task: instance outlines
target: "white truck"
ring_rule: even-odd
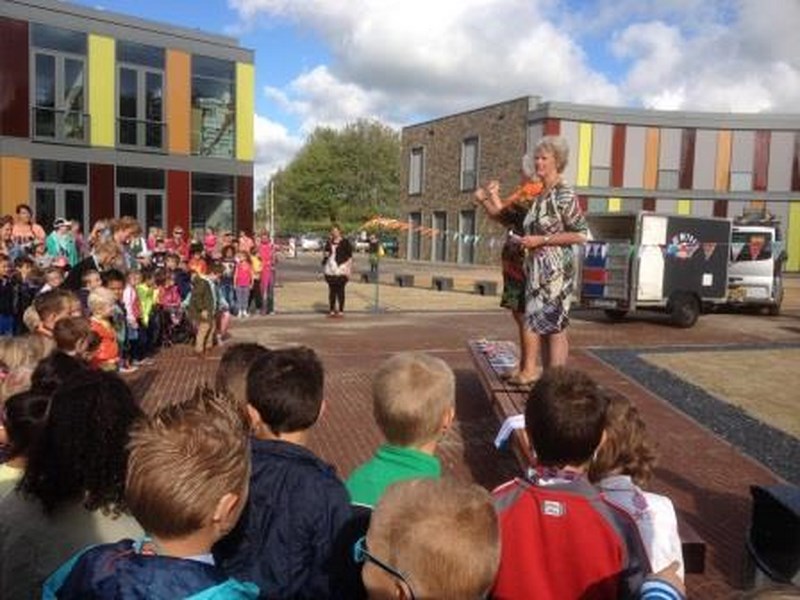
[[[633,310],[658,310],[667,312],[677,327],[692,327],[704,310],[731,305],[763,305],[776,315],[782,300],[781,269],[786,254],[778,250],[779,229],[775,224],[737,225],[730,219],[641,212],[631,213],[588,214],[589,239],[583,248],[579,285],[580,305],[585,308],[602,308],[611,320],[620,320]]]

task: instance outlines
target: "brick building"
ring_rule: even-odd
[[[408,233],[401,240],[401,255],[413,260],[488,263],[497,261],[504,231],[476,210],[472,199],[476,185],[497,177],[506,193],[519,182],[520,157],[545,134],[564,135],[570,145],[570,158],[564,179],[575,187],[583,209],[590,212],[650,210],[666,213],[734,217],[748,207],[764,207],[780,218],[785,234],[789,270],[800,271],[800,114],[752,114],[706,113],[604,107],[540,101],[537,97],[524,97],[406,127],[402,132],[401,213],[409,225]]]
[[[98,219],[129,215],[138,219],[143,226],[249,228],[253,227],[254,81],[253,53],[234,39],[79,6],[55,0],[0,0],[0,214],[11,214],[18,203],[31,204],[38,220],[46,229],[57,216],[78,220],[87,228]]]

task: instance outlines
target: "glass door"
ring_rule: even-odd
[[[53,223],[56,217],[56,188],[48,188],[36,187],[34,196],[35,200],[34,205],[34,212],[37,223],[47,232],[51,231]]]
[[[57,185],[47,186],[37,184],[34,190],[34,210],[36,221],[46,232],[50,232],[56,218],[63,218],[80,223],[83,231],[87,231],[89,215],[86,188]]]
[[[421,217],[421,213],[416,212],[409,215],[408,246],[408,259],[413,260],[420,260],[421,248],[421,225],[422,221]]]
[[[475,220],[475,213],[472,209],[460,212],[458,256],[458,262],[463,263],[470,264],[474,263]]]
[[[447,212],[433,212],[432,225],[432,260],[440,262],[447,260],[447,238],[446,234],[447,224]]]
[[[142,226],[146,233],[150,227],[164,228],[165,222],[164,192],[159,192],[136,190],[118,191],[116,213],[118,217],[127,216],[135,218]]]

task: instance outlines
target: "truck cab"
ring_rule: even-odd
[[[783,301],[783,285],[782,272],[786,258],[786,254],[777,224],[734,224],[730,249],[730,263],[728,273],[728,304],[735,306],[765,306],[771,315],[778,315]]]

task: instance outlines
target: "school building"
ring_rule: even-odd
[[[401,216],[408,228],[401,238],[400,256],[413,260],[471,263],[497,263],[505,232],[473,205],[475,187],[495,178],[501,180],[501,192],[509,193],[520,181],[520,158],[545,134],[557,134],[566,137],[571,151],[564,177],[574,187],[585,212],[646,211],[735,218],[746,208],[765,208],[781,220],[788,257],[787,270],[800,271],[800,114],[755,113],[751,114],[688,112],[606,107],[542,101],[532,95],[405,127],[402,132]]]
[[[79,220],[87,230],[97,219],[131,215],[145,226],[197,228],[207,225],[250,230],[253,224],[254,92],[253,51],[243,48],[232,38],[87,8],[55,0],[0,0],[0,214],[13,214],[16,204],[31,204],[38,222],[48,229],[56,216]]]

